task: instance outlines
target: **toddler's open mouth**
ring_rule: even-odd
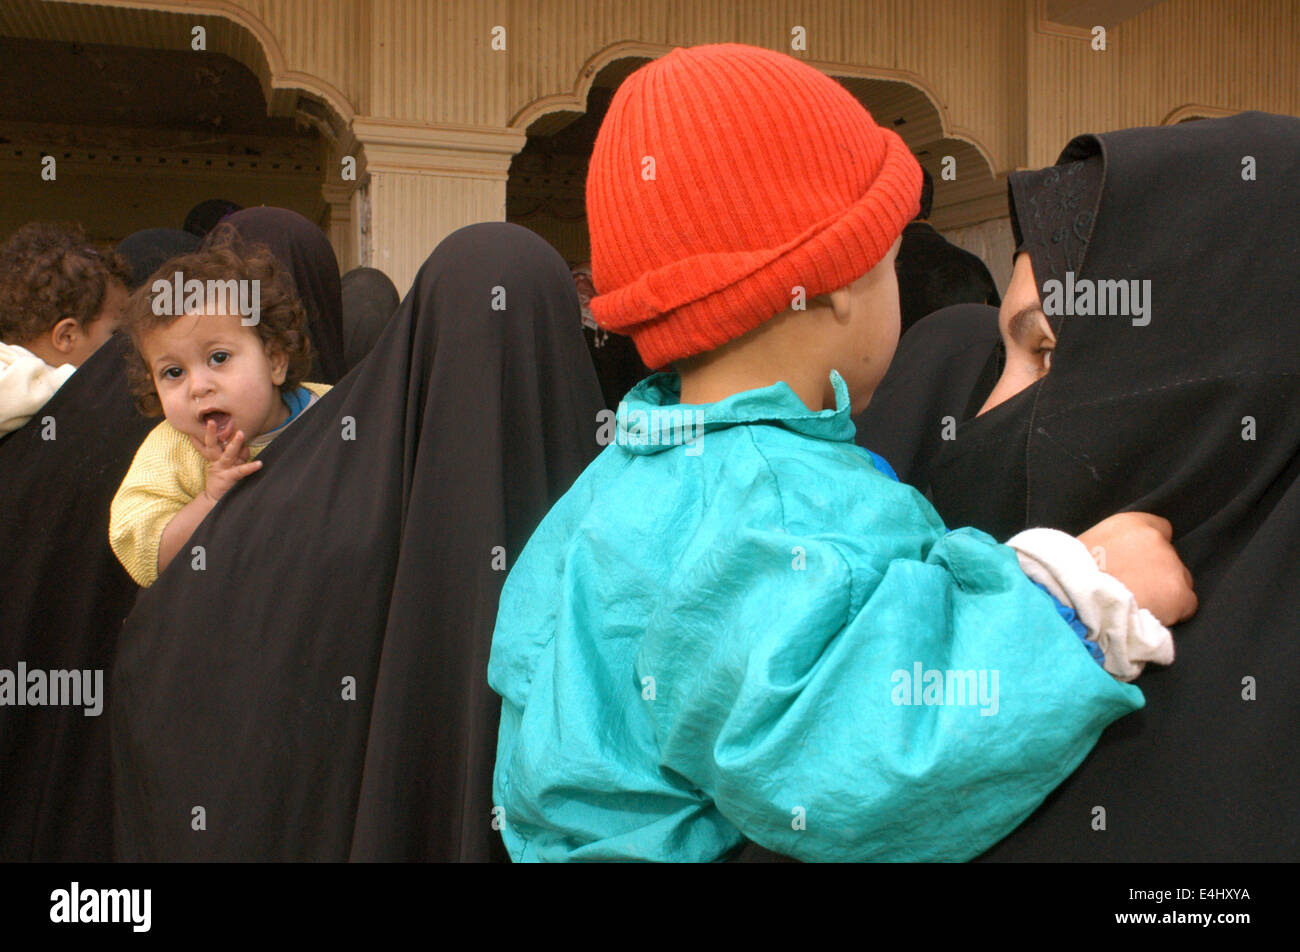
[[[216,438],[223,445],[229,441],[233,435],[233,423],[231,415],[226,412],[217,410],[205,411],[199,416],[205,431],[209,420],[216,424]]]

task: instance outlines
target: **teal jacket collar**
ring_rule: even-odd
[[[637,384],[620,403],[616,416],[616,441],[630,452],[643,455],[657,453],[672,446],[697,440],[703,434],[745,424],[766,424],[779,426],[812,438],[838,442],[852,442],[855,433],[847,384],[836,370],[829,375],[836,398],[836,410],[811,411],[785,382],[735,394],[721,401],[708,404],[682,404],[680,400],[681,378],[672,372],[654,374]]]

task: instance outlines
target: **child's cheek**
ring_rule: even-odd
[[[164,415],[168,422],[183,432],[193,432],[192,421],[188,420],[182,412],[183,408],[178,401],[173,389],[161,383],[157,388]]]

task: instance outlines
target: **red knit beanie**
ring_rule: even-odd
[[[735,339],[791,306],[796,285],[810,298],[848,285],[876,265],[919,209],[922,170],[897,134],[877,126],[863,106],[836,81],[790,56],[746,45],[722,44],[677,49],[631,74],[617,90],[597,137],[588,173],[586,201],[592,248],[593,281],[599,295],[590,302],[593,316],[603,327],[632,337],[644,362],[653,370]]]

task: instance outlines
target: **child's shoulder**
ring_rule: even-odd
[[[752,425],[743,428],[743,435],[751,444],[756,455],[761,457],[779,479],[784,476],[796,477],[801,481],[808,481],[810,468],[819,473],[814,481],[844,485],[849,491],[855,491],[853,487],[883,480],[889,483],[896,483],[896,476],[877,465],[873,454],[852,442],[818,438],[778,425]]]
[[[942,522],[924,497],[912,486],[899,482],[883,459],[878,463],[872,453],[851,442],[820,439],[777,426],[752,426],[746,428],[756,456],[760,457],[790,529],[832,528],[853,525],[863,532],[868,526],[909,524],[928,532],[942,528]]]
[[[328,384],[303,381],[301,385],[316,396],[319,397],[323,396],[332,389],[332,385]]]
[[[188,437],[167,420],[163,419],[151,430],[142,443],[141,450],[148,449],[150,453],[165,455],[181,454],[186,452],[200,456]]]
[[[143,484],[152,486],[161,485],[180,485],[187,493],[197,485],[197,491],[202,491],[206,472],[204,459],[187,436],[164,419],[148,433],[138,448],[123,485]]]

